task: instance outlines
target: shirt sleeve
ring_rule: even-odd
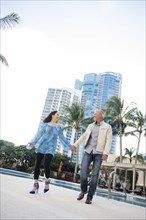
[[[43,124],[37,132],[33,139],[27,144],[31,143],[33,146],[35,146],[38,141],[42,136],[45,132],[45,124]]]
[[[71,144],[67,141],[65,137],[64,138],[63,130],[60,126],[58,129],[58,133],[60,141],[63,146],[65,150],[69,151],[71,146]]]

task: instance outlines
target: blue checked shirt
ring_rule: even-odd
[[[57,145],[57,141],[58,137],[59,137],[61,144],[64,148],[64,150],[69,151],[71,146],[66,139],[63,134],[63,130],[61,126],[60,125],[54,126],[56,127],[51,126],[46,123],[44,123],[38,131],[35,136],[29,143],[30,143],[36,148],[35,152],[38,153],[46,154],[50,154],[54,155]]]

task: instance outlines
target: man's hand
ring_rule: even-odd
[[[70,150],[72,151],[76,151],[76,147],[75,146],[71,146]]]
[[[103,154],[102,156],[102,160],[105,161],[107,161],[108,155],[107,154]]]

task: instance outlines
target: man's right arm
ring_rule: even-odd
[[[91,131],[90,132],[91,128],[90,125],[89,125],[86,130],[80,138],[72,145],[70,149],[72,150],[70,151],[75,151],[78,146],[82,143],[86,141],[90,135]]]

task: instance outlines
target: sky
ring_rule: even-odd
[[[100,73],[109,71],[121,73],[123,78],[122,83],[122,92],[121,97],[124,101],[126,108],[132,101],[136,102],[139,109],[145,115],[145,2],[144,0],[117,1],[113,0],[105,1],[101,0],[95,1],[73,1],[69,0],[63,1],[42,1],[36,0],[30,1],[13,1],[1,0],[1,18],[13,12],[18,13],[21,22],[11,29],[5,29],[1,30],[1,54],[5,56],[9,64],[9,68],[1,64],[1,139],[12,142],[17,145],[24,145],[33,138],[38,128],[47,93],[48,87],[62,88],[64,87],[73,88],[75,79],[83,80],[84,75],[88,73]],[[138,139],[129,137],[124,139],[124,146],[136,148]],[[145,153],[145,141],[142,137],[140,148],[141,153]]]

